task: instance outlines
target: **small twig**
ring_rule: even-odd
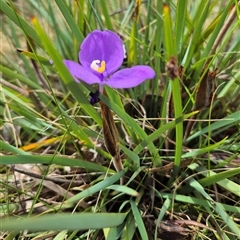
[[[1,84],[12,89],[20,94],[25,96],[29,96],[29,94],[27,90],[24,90],[21,88],[3,79],[1,79],[0,82]]]
[[[68,183],[79,184],[79,185],[84,183],[84,181],[80,180],[71,180],[56,178],[47,176],[43,176],[43,175],[31,172],[29,172],[29,169],[26,169],[26,170],[19,166],[14,166],[14,170],[22,174],[24,174],[33,178],[39,179],[43,179],[44,177],[44,180],[47,180],[52,182],[61,184],[64,183]]]
[[[50,88],[41,71],[40,70],[39,65],[38,67],[37,61],[33,60],[35,59],[30,59],[33,66],[37,74],[39,80],[39,84],[47,91],[51,90],[50,89]],[[35,46],[35,44],[31,38],[28,38],[27,43],[27,45],[28,51],[33,53],[33,49]]]
[[[172,162],[168,164],[161,167],[157,167],[148,169],[146,169],[146,172],[152,173],[165,174],[169,173],[172,169],[173,171],[174,163]],[[185,159],[187,160],[182,160],[180,166],[180,168],[184,168],[190,165],[194,160],[192,159]]]
[[[212,231],[216,232],[217,231],[213,229],[199,222],[198,222],[191,220],[174,220],[174,222],[180,224],[182,227],[183,225],[186,226],[192,225],[200,228],[204,228],[209,230]]]
[[[64,198],[68,199],[74,196],[74,194],[68,191],[62,187],[60,185],[56,184],[52,181],[54,179],[48,180],[46,179],[50,177],[48,177],[39,175],[34,173],[30,173],[27,171],[30,171],[26,169],[22,166],[18,166],[20,165],[16,166],[15,165],[14,169],[19,172],[30,176],[36,179],[34,180],[39,184],[41,184],[47,188],[60,195],[61,196],[66,197]],[[89,206],[85,201],[81,201],[78,205],[85,209]],[[71,182],[73,182],[72,180]]]

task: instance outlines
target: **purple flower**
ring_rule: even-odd
[[[111,31],[107,30],[102,31],[96,30],[87,35],[80,48],[79,56],[79,60],[80,64],[70,60],[63,60],[66,66],[76,81],[79,82],[80,80],[85,82],[88,84],[99,84],[100,92],[103,92],[103,87],[105,84],[111,87],[121,89],[134,87],[140,84],[146,80],[151,79],[155,77],[155,72],[151,67],[142,65],[135,66],[131,68],[127,68],[117,71],[121,66],[125,55],[124,50],[123,43],[120,37],[115,33]]]

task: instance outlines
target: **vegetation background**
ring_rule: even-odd
[[[0,147],[1,151],[0,162],[0,206],[1,222],[0,227],[2,239],[192,239],[237,239],[240,235],[240,160],[239,156],[240,144],[240,1],[236,0],[160,0],[136,1],[95,0],[13,1],[1,0],[1,49],[0,120],[1,126]],[[156,78],[132,89],[118,91],[107,87],[108,98],[101,95],[101,99],[112,111],[119,134],[119,144],[124,170],[117,173],[112,165],[111,157],[104,145],[100,105],[92,106],[89,102],[89,93],[97,87],[75,82],[63,64],[62,59],[78,60],[79,47],[86,35],[95,29],[107,29],[117,32],[124,42],[127,55],[122,67],[129,67],[139,64],[149,65],[156,71]],[[123,177],[124,185],[119,184]]]

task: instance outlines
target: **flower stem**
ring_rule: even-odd
[[[118,145],[119,140],[118,133],[113,117],[111,110],[101,101],[100,102],[101,110],[103,122],[103,129],[105,144],[107,149],[112,156],[113,158],[113,163],[115,168],[118,172],[124,169],[122,163],[120,155],[120,151]],[[106,97],[107,95],[105,89],[104,88],[103,93]],[[121,179],[121,184],[123,184],[123,179]]]

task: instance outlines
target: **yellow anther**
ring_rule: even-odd
[[[105,67],[106,65],[105,61],[102,61],[101,63],[101,67],[99,67],[97,71],[100,73],[104,72],[105,71]]]
[[[96,71],[100,73],[103,73],[105,71],[106,65],[105,61],[101,61],[101,64],[100,64],[100,60],[94,60],[91,64],[91,68]],[[101,65],[100,68],[99,65]]]

